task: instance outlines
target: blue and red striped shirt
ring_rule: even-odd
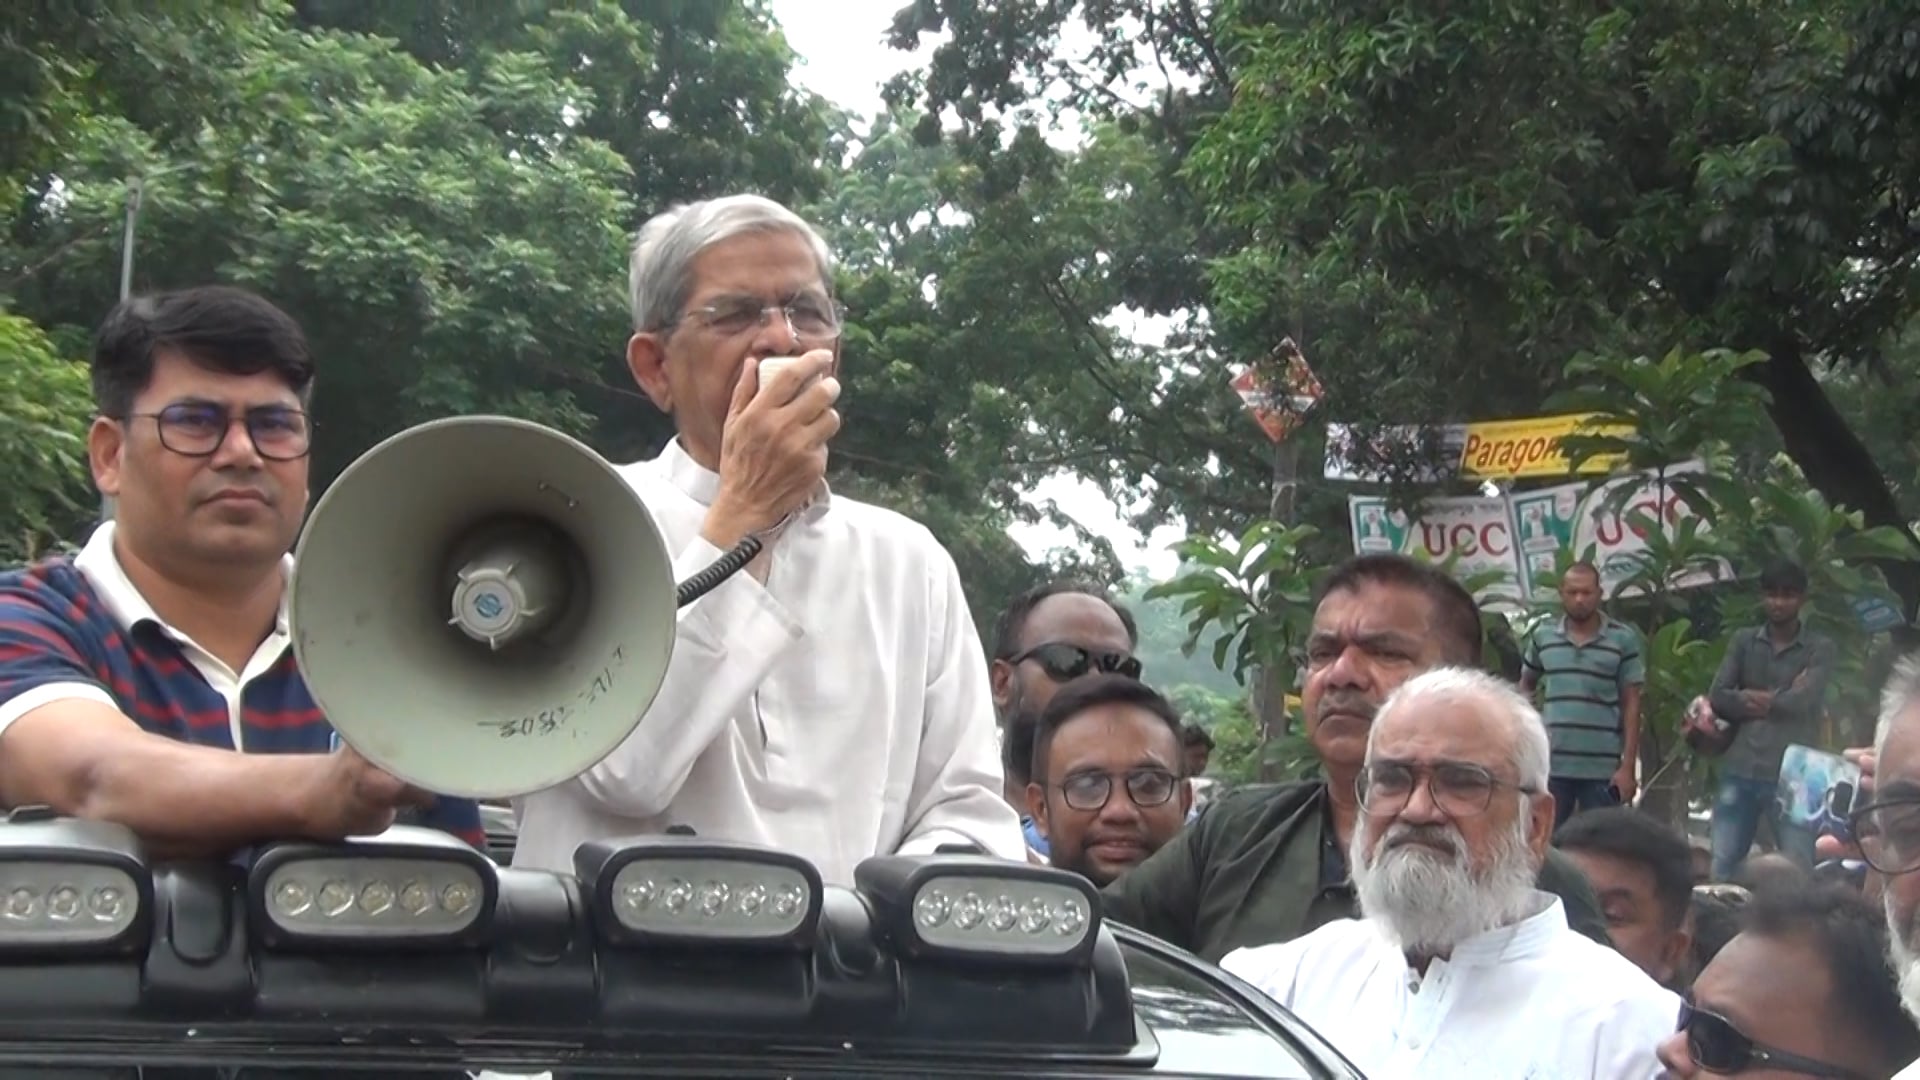
[[[58,558],[0,575],[0,731],[25,711],[65,698],[93,698],[113,705],[148,732],[195,745],[254,753],[327,753],[337,744],[334,733],[301,678],[282,628],[239,677],[234,700],[209,681],[208,664],[223,672],[226,668],[159,620],[136,594],[121,594],[117,605],[95,585],[132,592],[111,550],[111,523],[98,530],[79,559]],[[486,840],[477,805],[469,799],[442,797],[419,823],[444,830],[482,848]]]

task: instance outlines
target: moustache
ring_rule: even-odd
[[[1324,720],[1330,716],[1339,715],[1359,717],[1371,722],[1377,714],[1378,704],[1357,691],[1333,691],[1321,697],[1315,712],[1316,720]]]
[[[1395,824],[1383,834],[1378,846],[1381,853],[1390,852],[1403,847],[1418,845],[1447,852],[1457,858],[1465,855],[1465,845],[1463,839],[1455,829],[1440,825],[1417,825]]]

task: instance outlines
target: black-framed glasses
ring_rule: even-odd
[[[724,336],[734,336],[764,327],[776,313],[785,319],[792,334],[799,340],[830,341],[838,338],[842,330],[844,308],[834,300],[815,294],[802,294],[782,304],[768,305],[761,298],[745,296],[723,298],[705,306],[686,312],[682,319],[692,318],[707,328]]]
[[[1532,794],[1535,788],[1502,780],[1485,767],[1465,762],[1443,762],[1422,768],[1403,762],[1376,762],[1366,766],[1356,779],[1356,794],[1362,807],[1371,813],[1393,813],[1404,807],[1423,778],[1435,805],[1450,818],[1470,817],[1487,811],[1496,790],[1504,788]]]
[[[161,445],[172,452],[191,457],[208,457],[216,453],[236,423],[243,425],[258,455],[269,460],[286,461],[301,459],[310,453],[313,423],[303,410],[287,406],[275,405],[255,406],[236,416],[220,405],[198,402],[176,402],[151,413],[128,413],[122,420],[149,419],[155,421]]]
[[[1842,1067],[1781,1051],[1757,1042],[1722,1016],[1700,1009],[1690,1001],[1682,1000],[1676,1030],[1686,1035],[1690,1055],[1697,1067],[1712,1073],[1730,1075],[1761,1067],[1772,1067],[1830,1080],[1866,1080],[1860,1074]]]
[[[1848,827],[1868,865],[1884,875],[1902,875],[1920,868],[1920,797],[1906,796],[1868,804],[1848,814]]]
[[[1015,654],[1006,661],[1014,665],[1033,659],[1055,682],[1066,682],[1096,670],[1108,673],[1116,673],[1131,679],[1140,679],[1144,666],[1137,657],[1121,652],[1097,652],[1066,643],[1048,642]]]
[[[1070,774],[1056,786],[1068,807],[1080,811],[1097,811],[1103,809],[1113,796],[1115,775],[1107,772],[1087,771]],[[1178,778],[1171,770],[1147,767],[1130,770],[1121,775],[1128,796],[1137,807],[1147,808],[1164,805],[1171,799],[1178,785]]]

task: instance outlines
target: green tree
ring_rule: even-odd
[[[34,559],[58,542],[88,509],[89,476],[84,435],[93,409],[86,367],[61,357],[53,344],[35,324],[16,316],[0,314],[0,400],[9,402],[0,419],[0,515],[6,526],[0,533],[0,567]]]

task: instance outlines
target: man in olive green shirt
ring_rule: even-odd
[[[1336,919],[1357,917],[1358,907],[1344,857],[1359,813],[1355,786],[1374,713],[1393,690],[1420,673],[1440,666],[1480,666],[1482,637],[1479,609],[1471,594],[1443,572],[1402,556],[1374,554],[1356,557],[1339,566],[1322,584],[1307,650],[1307,677],[1302,697],[1306,731],[1322,761],[1327,779],[1245,788],[1219,798],[1175,839],[1104,890],[1105,917],[1150,933],[1215,963],[1235,948],[1289,941]],[[1561,897],[1573,928],[1602,943],[1611,943],[1594,892],[1570,859],[1551,849],[1539,876],[1539,888]]]

